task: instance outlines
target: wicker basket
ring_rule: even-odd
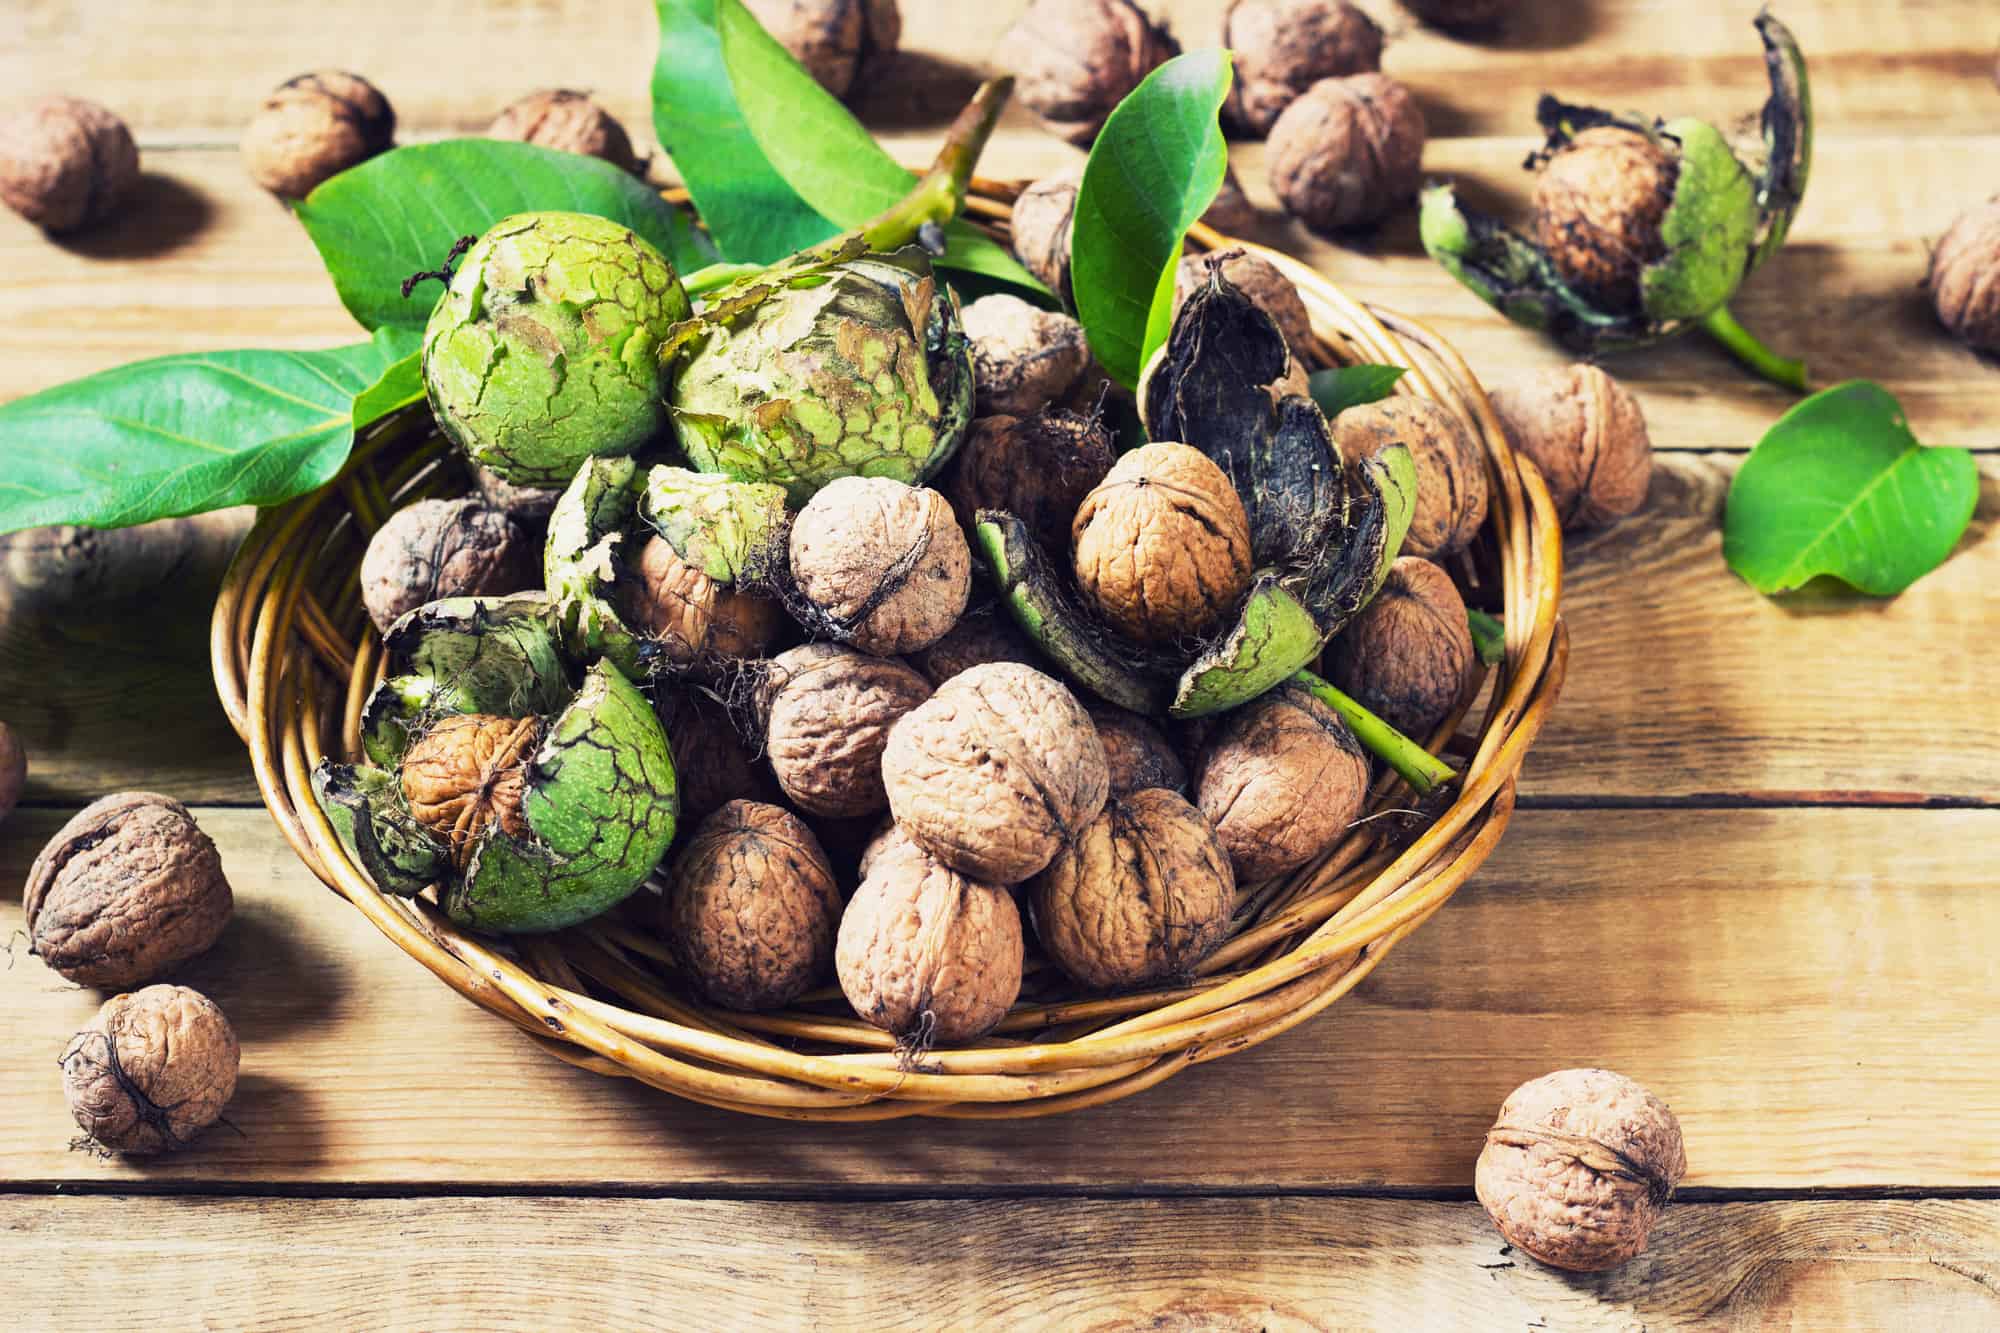
[[[1152,1087],[1190,1066],[1252,1047],[1310,1018],[1357,985],[1395,945],[1437,911],[1490,854],[1510,821],[1517,773],[1556,696],[1565,670],[1568,638],[1559,618],[1560,535],[1546,487],[1531,464],[1514,456],[1475,377],[1448,345],[1418,323],[1355,301],[1295,258],[1251,245],[1299,286],[1328,360],[1407,366],[1399,391],[1430,397],[1468,422],[1487,450],[1493,499],[1488,525],[1466,566],[1502,587],[1507,651],[1470,731],[1454,716],[1434,739],[1462,771],[1455,801],[1411,841],[1397,820],[1362,820],[1332,852],[1284,879],[1242,889],[1230,940],[1186,984],[1137,994],[1025,1000],[981,1043],[912,1057],[889,1036],[846,1015],[835,989],[814,992],[787,1013],[748,1015],[708,1008],[676,986],[663,944],[621,913],[553,935],[498,941],[460,932],[428,901],[384,897],[345,853],[311,795],[308,775],[324,753],[358,754],[360,707],[383,670],[382,649],[360,606],[356,571],[367,537],[394,507],[465,485],[422,406],[395,415],[364,434],[337,481],[262,515],[231,566],[212,619],[212,662],[223,706],[249,749],[262,797],[304,864],[396,943],[464,996],[519,1026],[561,1059],[600,1073],[635,1078],[684,1098],[733,1110],[797,1120],[873,1120],[907,1116],[1034,1117],[1100,1105]],[[1014,188],[980,180],[967,211],[1005,240]],[[1390,775],[1371,794],[1371,813],[1409,805],[1409,792]],[[1198,226],[1192,242],[1201,249],[1238,244]]]

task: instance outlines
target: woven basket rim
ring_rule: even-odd
[[[439,480],[422,442],[433,433],[427,407],[418,403],[365,432],[340,476],[316,492],[262,513],[228,571],[211,620],[211,654],[219,698],[250,753],[260,793],[287,840],[310,871],[455,991],[518,1026],[560,1059],[602,1074],[631,1077],[688,1099],[735,1111],[793,1119],[860,1121],[912,1116],[1032,1117],[1097,1106],[1149,1088],[1190,1066],[1257,1045],[1312,1017],[1355,986],[1477,870],[1503,835],[1514,806],[1515,778],[1561,687],[1569,644],[1559,613],[1562,537],[1546,487],[1533,465],[1513,452],[1476,377],[1448,343],[1417,321],[1355,300],[1299,258],[1196,225],[1189,238],[1197,251],[1239,247],[1270,262],[1298,287],[1328,358],[1405,366],[1397,392],[1431,398],[1465,422],[1485,448],[1491,495],[1488,531],[1503,592],[1505,655],[1464,757],[1456,799],[1406,846],[1362,826],[1312,866],[1249,892],[1233,937],[1189,984],[1140,993],[1018,1005],[997,1033],[973,1045],[913,1054],[857,1020],[798,1009],[771,1015],[735,1013],[692,1002],[663,979],[664,946],[613,917],[554,934],[499,942],[461,932],[428,902],[382,896],[347,856],[311,796],[309,772],[327,750],[355,751],[360,704],[382,665],[380,644],[361,609],[353,569],[366,538],[396,504],[419,498]],[[966,212],[1004,240],[1017,184],[976,179]],[[1394,798],[1399,782],[1378,782],[1370,810]],[[1455,715],[1431,748],[1461,735]]]

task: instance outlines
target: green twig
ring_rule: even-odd
[[[1458,777],[1457,772],[1405,735],[1324,680],[1309,672],[1300,671],[1297,678],[1310,692],[1342,716],[1366,749],[1385,761],[1421,795],[1427,795]]]
[[[1778,357],[1741,325],[1726,306],[1719,307],[1703,319],[1701,327],[1735,357],[1764,378],[1802,394],[1810,391],[1804,361]]]
[[[983,84],[957,118],[930,169],[905,198],[860,229],[871,251],[890,251],[910,242],[927,222],[942,226],[958,217],[975,167],[1013,90],[1013,78],[1003,77]]]

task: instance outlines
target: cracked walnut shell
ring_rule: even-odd
[[[218,1120],[235,1090],[241,1053],[233,1029],[219,1008],[198,992],[179,986],[157,985],[107,1000],[90,1023],[70,1041],[61,1059],[65,1096],[75,1121],[90,1139],[105,1148],[134,1156],[184,1148],[204,1129]]]
[[[785,651],[772,660],[767,688],[767,756],[785,796],[806,813],[824,816],[857,816],[879,813],[890,804],[883,783],[883,752],[895,723],[932,696],[930,684],[907,665],[829,644],[813,643]]]

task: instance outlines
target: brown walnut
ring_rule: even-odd
[[[921,1047],[969,1041],[985,1034],[999,1023],[1020,993],[1024,946],[1019,910],[1008,890],[970,879],[944,864],[906,836],[893,835],[870,846],[865,874],[843,913],[836,943],[836,974],[849,1004],[861,1019]]]
[[[1516,0],[1403,0],[1406,7],[1426,22],[1448,29],[1477,28],[1492,24],[1515,7]]]
[[[101,222],[114,215],[131,195],[140,178],[138,150],[127,126],[115,113],[93,102],[53,95],[40,100],[0,122],[0,201],[50,234],[67,233]]]
[[[1301,686],[1288,682],[1227,716],[1209,741],[1196,778],[1198,807],[1214,827],[1230,858],[1238,883],[1248,885],[1290,872],[1332,848],[1362,812],[1370,775],[1369,758],[1342,718]]]
[[[623,125],[586,93],[568,90],[554,89],[535,92],[507,106],[486,129],[487,138],[525,142],[548,148],[599,158],[636,175],[645,170]]]
[[[1583,131],[1550,157],[1536,178],[1533,201],[1537,239],[1563,278],[1598,307],[1611,311],[1635,311],[1641,304],[1641,270],[1667,253],[1660,225],[1672,200],[1678,168],[1666,151],[1640,132],[1616,126],[1598,126]]]
[[[1229,167],[1214,199],[1202,216],[1201,221],[1226,236],[1236,235],[1254,229],[1260,221],[1259,213],[1242,188],[1233,168]]]
[[[1594,1272],[1615,1267],[1643,1252],[1652,1229],[1687,1170],[1681,1126],[1670,1108],[1647,1088],[1624,1076],[1605,1069],[1566,1069],[1524,1083],[1505,1099],[1478,1159],[1475,1177],[1476,1194],[1507,1241],[1542,1263],[1573,1271]]]
[[[1288,106],[1270,132],[1268,144],[1270,183],[1287,211],[1316,230],[1333,231],[1379,221],[1414,196],[1419,184],[1426,129],[1423,113],[1404,85],[1388,76],[1372,73],[1319,81]]]
[[[29,870],[22,905],[33,951],[56,972],[78,985],[108,988],[142,984],[206,951],[217,939],[233,913],[233,895],[213,843],[181,803],[157,794],[138,792],[105,796],[77,813],[46,845]]]
[[[1437,559],[1458,553],[1470,544],[1487,518],[1489,503],[1488,477],[1483,449],[1463,420],[1429,399],[1398,396],[1344,410],[1331,425],[1343,457],[1351,461],[1372,457],[1391,444],[1402,443],[1409,448],[1418,478],[1415,509],[1402,549],[1407,554]]]
[[[1932,256],[1927,283],[1936,314],[1944,327],[1956,338],[1979,350],[2000,353],[2000,196],[1963,214],[1940,240]]]
[[[1078,984],[1094,990],[1117,990],[1187,976],[1225,940],[1233,908],[1235,883],[1229,859],[1208,821],[1178,793],[1151,787],[1109,801],[1102,813],[1029,884],[1031,911],[1037,935],[1052,960]]]
[[[1222,45],[1234,52],[1235,77],[1224,109],[1231,123],[1256,138],[1268,134],[1281,112],[1319,80],[1378,71],[1383,48],[1383,31],[1369,16],[1344,0],[1233,0],[1223,19]]]
[[[769,766],[751,748],[724,705],[700,689],[659,690],[655,706],[667,734],[673,758],[684,820],[692,826],[732,801],[777,802],[782,795]]]
[[[662,901],[662,923],[675,956],[701,993],[723,1007],[747,1011],[782,1008],[815,986],[830,969],[842,905],[830,864],[813,833],[794,815],[776,805],[734,800],[704,819],[674,860]]]
[[[1114,108],[1154,69],[1179,53],[1179,45],[1132,0],[1035,0],[1004,37],[995,55],[995,64],[1017,76],[1017,96],[1049,132],[1083,147],[1091,143]]]
[[[1310,317],[1296,286],[1268,261],[1239,248],[1186,256],[1181,262],[1176,277],[1174,304],[1176,313],[1195,292],[1207,286],[1218,267],[1225,278],[1266,313],[1278,327],[1294,357],[1302,360],[1311,356],[1317,345]]]
[[[247,128],[240,148],[253,181],[280,198],[301,200],[322,182],[390,148],[394,137],[395,114],[384,96],[367,80],[350,72],[328,70],[300,75],[280,85],[265,98]]]
[[[18,802],[25,785],[27,770],[26,754],[16,734],[4,721],[0,721],[0,822],[4,822]]]
[[[1105,478],[1116,458],[1110,433],[1097,418],[1055,409],[1026,416],[988,416],[975,420],[941,484],[966,532],[975,530],[978,510],[1003,510],[1021,520],[1049,554],[1064,552],[1069,546],[1073,519],[1084,498]]]
[[[771,660],[768,687],[766,752],[783,793],[804,812],[824,816],[858,816],[878,813],[889,807],[882,776],[882,755],[893,725],[932,695],[929,684],[907,665],[830,644],[814,643],[790,649]]]
[[[89,1024],[72,1038],[61,1059],[65,1096],[74,1119],[89,1139],[107,1149],[131,1155],[148,1155],[187,1147],[201,1131],[216,1122],[235,1091],[240,1059],[239,1043],[227,1018],[211,1000],[184,986],[156,985],[108,999]]]
[[[729,661],[760,657],[778,642],[788,623],[781,605],[772,598],[736,587],[718,584],[701,569],[683,560],[667,540],[655,534],[643,541],[620,583],[620,598],[630,626],[654,639],[670,661],[683,665],[713,668]]]
[[[1163,730],[1147,717],[1104,703],[1093,703],[1086,706],[1106,753],[1110,793],[1115,799],[1147,788],[1161,788],[1184,794],[1187,784],[1187,772],[1183,762]]]
[[[1027,416],[1065,397],[1091,366],[1091,353],[1081,324],[1070,316],[1039,308],[1018,297],[1002,293],[983,297],[963,307],[962,326],[970,341],[977,389],[977,411],[983,415]]]
[[[1642,409],[1628,389],[1596,366],[1579,363],[1524,374],[1493,389],[1491,401],[1513,447],[1533,461],[1546,481],[1560,522],[1565,529],[1603,526],[1637,511],[1645,502],[1652,471],[1652,449]]]
[[[409,748],[402,761],[401,789],[414,817],[449,847],[455,864],[464,869],[483,835],[496,824],[508,836],[521,837],[528,832],[523,804],[527,790],[527,766],[542,735],[541,719],[466,714],[444,717]]]
[[[470,498],[422,500],[393,513],[371,539],[360,565],[362,600],[378,630],[384,632],[404,614],[439,598],[474,595],[505,595],[536,586],[540,553],[535,543],[503,513]]]
[[[1073,217],[1084,170],[1079,165],[1037,180],[1025,188],[1015,201],[1010,222],[1013,250],[1024,266],[1068,308],[1073,307],[1071,275]]]
[[[1233,485],[1219,467],[1199,450],[1180,443],[1153,442],[1124,454],[1078,509],[1072,524],[1072,550],[1077,580],[1082,591],[1111,624],[1134,640],[1155,645],[1205,633],[1219,624],[1250,585],[1252,566],[1248,517]]]
[[[901,16],[896,0],[747,0],[747,6],[759,21],[827,91],[844,100],[853,92],[862,76],[884,69],[901,41]]]
[[[843,477],[820,489],[797,516],[789,536],[790,572],[797,590],[817,612],[823,630],[867,653],[893,655],[928,646],[943,636],[964,611],[970,592],[970,550],[949,504],[939,492],[880,477]]]
[[[907,661],[935,687],[975,666],[996,662],[1013,662],[1036,667],[1041,662],[1037,652],[1006,611],[991,602],[969,610],[949,632],[935,644],[910,654]]]
[[[522,523],[539,523],[548,519],[561,495],[560,490],[514,484],[489,469],[474,464],[471,468],[473,482],[479,496],[488,507],[502,512]]]
[[[1011,662],[978,666],[950,679],[894,726],[881,759],[891,811],[906,834],[950,867],[985,883],[1014,884],[1037,872],[1099,812],[1108,796],[1109,775],[1102,743],[1087,712],[1064,685],[1032,668]]]
[[[1398,557],[1377,596],[1336,637],[1327,651],[1328,678],[1345,693],[1407,735],[1424,742],[1453,711],[1476,661],[1465,604],[1450,576],[1438,566],[1417,556]]]

